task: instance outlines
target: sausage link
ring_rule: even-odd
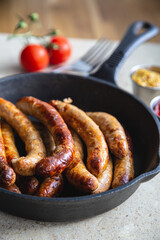
[[[75,106],[68,103],[56,100],[52,100],[51,99],[50,104],[56,108],[67,123],[69,125],[79,134],[85,143],[87,147],[88,156],[87,159],[87,167],[90,172],[95,176],[97,177],[102,174],[102,173],[107,167],[108,162],[109,158],[108,148],[107,146],[103,135],[96,123],[89,117],[86,114],[86,113]]]
[[[96,194],[104,192],[108,190],[111,186],[113,174],[113,164],[111,156],[109,156],[109,161],[107,167],[107,168],[97,180],[98,180],[99,184],[98,188],[92,192],[92,194]]]
[[[132,145],[132,140],[129,134],[126,131],[128,146],[128,152],[126,156],[124,158],[120,159],[116,157],[115,158],[115,164],[114,173],[113,177],[112,188],[115,188],[120,186],[124,184],[129,182],[129,181],[133,179],[134,175],[134,163],[132,151],[133,146]]]
[[[0,116],[4,118],[18,133],[21,138],[25,143],[26,151],[27,151],[27,155],[26,157],[22,157],[15,159],[12,160],[12,164],[14,168],[14,169],[18,174],[28,176],[34,175],[35,171],[35,167],[38,161],[39,161],[46,156],[45,149],[41,138],[39,134],[30,121],[15,105],[8,101],[2,98],[0,98]]]
[[[56,148],[55,142],[53,137],[48,130],[42,123],[38,122],[32,122],[35,128],[36,128],[40,135],[42,139],[46,149],[46,156],[51,156]]]
[[[0,185],[0,187],[8,190],[12,192],[18,193],[21,194],[21,192],[17,186],[18,185],[14,184],[10,186]]]
[[[123,128],[117,119],[113,116],[107,113],[103,112],[88,112],[87,115],[95,121],[95,122],[100,128],[103,133],[108,144],[110,150],[116,157],[121,158],[125,157],[127,155],[128,151],[128,146],[126,136]]]
[[[18,181],[16,181],[17,184],[20,190],[23,194],[34,195],[38,189],[39,185],[39,181],[33,176],[19,176]]]
[[[43,182],[40,186],[39,191],[38,189],[37,195],[44,196],[44,197],[48,197],[59,196],[62,191],[63,187],[63,179],[62,174],[59,175],[61,176],[57,178],[55,177],[48,177],[48,179]],[[39,132],[42,138],[44,144],[46,148],[47,157],[48,156],[50,156],[54,151],[56,147],[55,145],[55,141],[54,141],[53,137],[48,130],[42,123],[38,122],[35,122],[33,123],[35,127]]]
[[[16,179],[16,175],[14,171],[8,164],[6,159],[5,148],[2,135],[1,122],[0,123],[0,182],[6,186],[10,186],[10,185],[14,184],[14,183]]]
[[[55,197],[59,196],[62,191],[63,187],[63,179],[61,174],[58,176],[54,176],[46,178],[42,183],[39,188],[36,194],[34,195],[41,197]]]
[[[74,145],[72,137],[70,132],[69,131],[67,126],[60,115],[55,109],[54,107],[47,103],[32,97],[24,97],[17,102],[17,106],[24,112],[40,120],[48,129],[54,138],[56,146],[56,148],[52,156],[43,159],[37,164],[36,168],[36,172],[39,176],[43,176],[46,177],[60,174],[67,166],[69,166],[73,159],[74,149]]]
[[[15,141],[13,131],[9,124],[7,124],[4,120],[2,123],[2,134],[5,148],[6,158],[9,165],[11,165],[11,163],[12,159],[16,159],[20,157],[16,146],[15,143]]]
[[[7,123],[3,121],[2,124],[2,132],[5,148],[7,162],[11,164],[11,161],[20,157],[16,146],[13,132],[12,128]],[[34,177],[30,176],[31,177],[23,177],[17,174],[16,179],[16,183],[18,186],[18,187],[14,184],[13,188],[10,190],[9,188],[8,190],[21,193],[20,192],[20,189],[22,193],[32,195],[37,191],[39,184],[38,180]]]
[[[74,141],[75,147],[75,154],[73,160],[73,161],[71,164],[65,171],[66,176],[69,182],[77,188],[84,192],[89,192],[89,193],[96,189],[97,189],[99,183],[98,182],[95,176],[93,175],[87,170],[85,165],[83,161],[83,146],[81,141],[79,137],[74,130],[70,129]]]

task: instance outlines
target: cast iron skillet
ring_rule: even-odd
[[[135,192],[139,185],[155,176],[160,170],[160,166],[158,154],[159,148],[159,138],[158,121],[147,107],[135,97],[120,89],[115,86],[116,74],[120,64],[130,51],[138,45],[157,34],[159,29],[155,26],[144,22],[134,22],[129,29],[119,46],[110,58],[102,66],[100,70],[96,73],[96,77],[100,76],[103,80],[98,79],[93,76],[87,77],[82,77],[71,75],[47,73],[49,74],[38,73],[32,74],[25,74],[7,77],[0,80],[0,96],[15,103],[18,99],[24,96],[30,95],[46,101],[53,99],[62,99],[66,97],[71,97],[75,105],[86,111],[103,111],[114,115],[125,126],[132,136],[134,149],[135,173],[135,177],[132,181],[125,185],[100,194],[80,196],[71,196],[70,192],[64,197],[51,199],[13,193],[0,188],[0,209],[14,215],[26,218],[44,221],[72,221],[87,218],[107,211],[119,205]],[[137,31],[142,28],[146,30],[137,36]]]

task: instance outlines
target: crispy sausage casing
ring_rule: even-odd
[[[11,163],[12,159],[16,159],[20,157],[19,154],[19,153],[16,147],[15,142],[13,131],[9,124],[7,124],[4,120],[2,123],[2,134],[5,147],[6,158],[9,165],[11,165]]]
[[[6,159],[5,148],[2,135],[1,122],[0,123],[0,182],[6,186],[10,186],[10,185],[14,184],[14,183],[16,179],[16,175],[14,171],[8,164]]]
[[[52,100],[51,99],[50,104],[56,108],[67,123],[69,125],[79,134],[85,143],[87,147],[88,156],[87,159],[87,167],[90,172],[97,177],[102,174],[102,173],[106,168],[108,163],[109,157],[108,148],[107,146],[103,135],[96,123],[89,117],[86,114],[86,113],[75,106],[72,105],[61,101],[56,100]]]
[[[39,185],[39,181],[33,176],[18,176],[18,180],[16,182],[20,190],[23,194],[34,195],[38,189]]]
[[[0,98],[0,116],[2,116],[18,133],[21,138],[25,143],[26,150],[27,152],[27,156],[25,157],[21,157],[17,159],[13,159],[12,162],[13,168],[14,166],[15,171],[21,175],[33,175],[35,172],[35,167],[38,161],[39,161],[46,156],[45,149],[43,143],[39,134],[30,121],[15,105],[8,101],[3,99],[4,98]]]
[[[36,194],[36,196],[45,197],[55,197],[59,196],[63,188],[63,179],[61,174],[58,176],[54,176],[46,178],[42,183],[39,188]]]
[[[56,197],[60,195],[62,191],[63,187],[63,178],[61,173],[60,176],[61,177],[49,177],[42,182],[36,194],[37,196],[46,197]],[[48,130],[42,123],[38,122],[33,122],[34,125],[39,132],[41,136],[43,141],[46,148],[47,156],[50,156],[54,151],[56,147],[55,144],[53,137]]]
[[[128,151],[128,145],[125,133],[123,128],[117,119],[113,116],[107,113],[101,112],[88,112],[87,115],[92,118],[95,122],[100,128],[103,133],[108,144],[110,150],[116,157],[121,158],[125,157],[127,155]]]
[[[92,194],[96,194],[104,192],[108,190],[111,186],[113,174],[113,164],[111,156],[109,156],[109,161],[107,167],[107,168],[97,180],[98,180],[99,184],[98,188],[93,191]]]
[[[83,146],[81,141],[79,137],[74,130],[70,129],[75,145],[75,154],[73,160],[73,161],[71,164],[65,171],[66,176],[69,182],[77,188],[83,191],[84,192],[91,192],[96,189],[97,189],[99,183],[95,176],[93,175],[87,170],[85,165],[83,161]]]
[[[69,131],[67,126],[60,115],[55,109],[54,107],[47,103],[32,97],[24,97],[17,102],[17,106],[24,112],[29,115],[33,116],[41,121],[48,129],[54,138],[56,146],[56,148],[52,156],[43,159],[38,163],[36,167],[36,171],[38,175],[46,177],[60,174],[67,166],[69,166],[73,159],[74,149],[74,145],[72,137],[70,132]]]
[[[21,192],[17,186],[18,185],[14,184],[10,186],[0,185],[1,188],[3,188],[12,192],[19,193],[20,195]]]
[[[133,179],[134,175],[134,164],[133,155],[132,153],[133,149],[132,140],[129,134],[127,133],[128,151],[127,155],[123,158],[119,159],[120,158],[115,157],[115,164],[114,173],[113,177],[112,188],[115,188],[120,186],[124,184],[129,182],[129,181]]]

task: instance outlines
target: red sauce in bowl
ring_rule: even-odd
[[[160,117],[160,101],[157,103],[156,104],[153,109],[154,113],[159,117]]]

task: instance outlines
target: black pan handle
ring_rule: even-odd
[[[91,74],[92,76],[106,80],[115,84],[116,84],[117,80],[117,73],[120,67],[123,62],[134,49],[142,43],[150,39],[156,35],[157,35],[159,31],[158,27],[153,24],[143,21],[137,21],[132,24],[129,27],[125,35],[121,41],[119,45],[113,53],[101,66],[99,70],[95,73]]]

